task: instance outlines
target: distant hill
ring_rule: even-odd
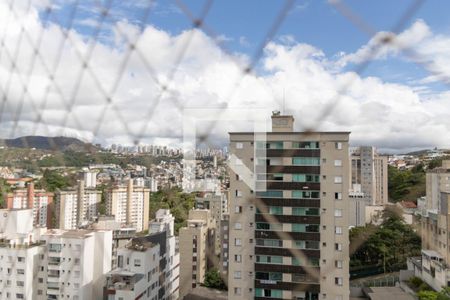
[[[98,149],[90,143],[86,143],[78,139],[69,137],[56,137],[34,136],[26,136],[13,139],[0,139],[0,146],[12,147],[17,148],[33,148],[45,150],[54,150],[63,151],[67,150],[80,151],[94,151]]]

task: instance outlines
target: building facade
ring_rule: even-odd
[[[31,208],[33,212],[33,223],[35,226],[52,228],[52,221],[54,206],[53,200],[54,194],[41,189],[37,190],[34,189],[34,184],[31,182],[28,184],[26,189],[17,189],[12,192],[7,194],[6,204],[8,209],[24,209]]]
[[[93,189],[86,189],[85,186],[84,181],[79,181],[76,189],[56,192],[56,202],[55,207],[56,215],[55,215],[57,227],[60,229],[69,230],[73,230],[88,223],[96,218],[98,213],[98,205],[101,201],[101,191]]]
[[[149,216],[149,212],[150,190],[146,188],[132,185],[134,180],[130,179],[127,185],[114,187],[107,191],[106,202],[106,210],[108,215],[114,215],[117,222],[121,223],[125,226],[133,226],[138,232],[143,231],[148,229]]]
[[[418,213],[420,217],[422,245],[422,253],[421,257],[411,258],[408,262],[408,269],[414,270],[415,276],[420,277],[434,289],[439,290],[450,283],[450,184],[450,160],[444,160],[441,167],[427,172],[426,177],[426,197],[421,201]]]
[[[293,131],[293,116],[282,116],[275,112],[272,118],[272,131],[265,134],[266,140],[258,140],[261,133],[247,132],[230,133],[230,151],[231,157],[230,188],[228,288],[228,299],[265,299],[269,298],[310,300],[321,299],[349,299],[349,247],[348,224],[349,159],[348,154],[349,132],[320,132],[306,133]],[[235,171],[243,168],[257,173],[250,177],[257,182],[248,183],[248,176]]]

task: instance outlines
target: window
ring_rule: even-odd
[[[334,160],[334,166],[338,166],[336,167],[340,166],[338,167],[342,166],[342,160]]]
[[[319,209],[317,208],[296,207],[295,207],[293,207],[292,210],[292,215],[301,216],[318,216],[319,214]]]
[[[335,148],[339,150],[343,149],[342,148],[342,142],[336,142],[335,144]]]
[[[256,239],[256,244],[257,246],[272,247],[282,247],[283,245],[283,244],[282,240],[272,239]]]
[[[342,234],[342,227],[338,226],[335,226],[335,234],[340,235]]]
[[[283,207],[275,206],[270,206],[269,209],[269,213],[273,215],[282,215],[283,213]]]
[[[241,263],[242,261],[242,256],[240,255],[235,255],[235,262]]]
[[[342,193],[340,192],[336,192],[335,195],[335,200],[342,200]]]
[[[335,211],[334,216],[337,217],[342,217],[342,209],[335,209]]]
[[[320,177],[319,175],[305,174],[293,174],[292,177],[292,181],[295,182],[320,182]]]
[[[234,279],[241,279],[241,271],[235,271],[234,274]]]
[[[234,290],[234,294],[237,295],[241,295],[241,288],[239,287],[235,287]]]
[[[319,149],[319,142],[293,142],[292,144],[292,148],[309,149]]]
[[[260,222],[256,223],[256,229],[259,230],[266,230],[277,231],[281,231],[282,229],[282,224],[276,223],[258,223]]]
[[[282,198],[283,196],[283,191],[267,190],[269,191],[261,192],[256,192],[256,196],[258,197],[265,198]]]
[[[338,251],[342,251],[342,244],[340,243],[335,243],[335,250]]]
[[[24,286],[24,282],[22,281],[16,281],[17,286],[19,287],[23,287]]]
[[[237,230],[241,230],[242,228],[242,224],[240,222],[236,222],[234,228]]]
[[[338,184],[342,183],[342,176],[335,176],[334,179],[334,183]]]
[[[342,277],[335,277],[335,284],[339,286],[342,286],[343,285],[343,281]]]
[[[293,157],[292,160],[292,165],[309,166],[319,166],[320,164],[320,158],[316,157]]]
[[[238,190],[235,190],[235,197],[242,197],[242,191]]]
[[[235,213],[242,213],[242,206],[235,206]]]
[[[140,267],[141,265],[141,260],[139,259],[135,259],[134,262],[134,266],[136,267]]]
[[[257,141],[256,144],[256,148],[259,149],[265,149],[263,148],[270,149],[283,149],[283,141],[277,141],[265,142],[265,143],[261,141]]]
[[[17,257],[18,262],[24,262],[25,260],[25,258],[23,257]]]
[[[235,246],[241,246],[242,244],[242,242],[240,238],[235,238]]]
[[[318,191],[303,191],[295,190],[291,192],[291,197],[296,199],[303,198],[320,198],[320,192]]]
[[[243,149],[243,143],[241,142],[236,142],[236,149]]]
[[[17,269],[17,274],[21,275],[25,274],[25,273],[24,269]]]
[[[335,267],[339,269],[342,269],[343,267],[343,261],[341,260],[336,260],[335,263]]]
[[[261,255],[257,255],[256,257],[256,261],[257,263],[268,264],[282,264],[283,262],[283,257],[281,256],[273,256]]]
[[[260,288],[256,288],[255,291],[255,296],[257,297],[261,297],[278,298],[282,298],[282,290],[266,289]]]

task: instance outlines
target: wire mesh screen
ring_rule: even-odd
[[[171,1],[169,8],[178,11],[177,18],[182,18],[192,27],[175,38],[166,36],[155,28],[147,26],[152,23],[152,13],[158,9],[158,2],[146,0],[125,4],[112,0],[86,2],[76,0],[67,2],[27,0],[5,0],[0,2],[0,130],[3,138],[13,138],[21,135],[68,136],[80,136],[86,140],[107,142],[117,135],[125,142],[138,145],[156,137],[182,139],[182,119],[185,108],[214,108],[216,112],[227,113],[227,103],[245,101],[240,90],[253,81],[264,80],[258,77],[259,68],[266,49],[277,37],[280,29],[298,2],[293,0],[281,1],[273,19],[267,20],[263,36],[252,53],[244,57],[228,49],[223,36],[211,26],[207,18],[215,3],[211,0],[203,1],[197,11],[182,0]],[[433,62],[417,53],[413,46],[396,37],[414,17],[424,1],[417,0],[406,3],[403,12],[389,32],[380,32],[343,1],[334,0],[327,3],[372,40],[349,74],[363,75],[374,59],[388,48],[400,52],[445,84],[450,80]],[[189,86],[205,86],[205,77],[196,81],[195,72],[196,64],[201,64],[201,56],[212,56],[220,63],[226,61],[233,78],[213,78],[227,81],[221,88],[221,96],[210,101],[211,93],[189,94]],[[318,130],[334,112],[338,104],[347,100],[347,93],[359,76],[348,76],[336,89],[326,103],[318,106],[319,111],[310,122],[302,124],[300,129],[306,133]],[[197,138],[204,144],[214,144],[218,126],[224,126],[213,119]],[[132,21],[123,21],[117,6],[130,5],[140,8],[134,12]],[[271,95],[281,108],[283,100],[262,83],[265,95]],[[259,200],[249,199],[261,212],[268,209]],[[306,259],[301,250],[292,250],[292,255],[302,260]],[[169,54],[159,51],[154,45],[170,48]],[[279,231],[280,239],[290,239],[289,233]],[[264,214],[267,223],[277,223],[269,214]],[[162,111],[175,111],[168,117],[163,117]],[[313,269],[307,269],[315,279],[319,276]],[[48,143],[54,150],[58,150],[51,138]],[[22,144],[28,146],[28,139],[24,138]],[[210,47],[203,49],[198,46],[206,44]],[[265,106],[254,102],[255,108]],[[83,18],[88,10],[90,18]],[[187,67],[195,70],[188,74]],[[163,123],[165,130],[159,130]]]

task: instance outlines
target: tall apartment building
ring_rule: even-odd
[[[174,226],[175,219],[168,209],[159,209],[155,214],[155,218],[150,223],[149,230],[150,236],[162,233],[165,234],[165,240],[166,250],[161,252],[165,254],[164,258],[163,268],[160,269],[160,273],[164,276],[165,280],[160,284],[164,289],[165,299],[170,300],[175,300],[179,299],[179,288],[180,266],[180,256],[179,249],[177,249],[177,237],[175,237]]]
[[[223,216],[228,212],[228,204],[227,198],[225,193],[207,193],[200,197],[196,197],[195,200],[196,201],[195,206],[198,209],[206,209],[210,210],[210,215],[214,222],[212,230],[215,230],[215,253],[218,257],[221,251],[222,245],[222,241],[219,232],[221,224],[221,220],[223,220]]]
[[[351,175],[351,192],[353,191],[362,193],[364,199],[368,205],[385,205],[388,201],[388,173],[387,166],[388,158],[385,156],[380,156],[374,147],[370,146],[360,146],[362,147],[357,147],[350,150],[351,168],[350,177]]]
[[[350,173],[351,183],[349,194],[349,226],[363,226],[367,223],[374,221],[372,217],[375,214],[372,212],[383,210],[388,201],[388,158],[385,156],[380,156],[374,147],[368,146],[363,146],[350,149],[351,171]]]
[[[86,189],[85,186],[84,181],[79,181],[76,189],[56,192],[56,202],[55,206],[56,216],[56,222],[59,229],[70,230],[76,229],[97,217],[97,207],[101,200],[101,192],[94,189]]]
[[[150,189],[133,185],[133,181],[131,178],[126,186],[119,186],[111,188],[107,191],[106,202],[106,210],[108,215],[114,215],[117,222],[121,223],[125,226],[133,226],[138,232],[143,231],[148,229],[149,213]]]
[[[231,194],[230,201],[228,291],[228,299],[265,299],[269,298],[313,300],[318,299],[349,299],[349,251],[348,218],[349,165],[348,148],[349,132],[293,132],[293,116],[284,116],[274,112],[272,116],[272,132],[265,133],[266,141],[260,141],[260,133],[248,132],[240,132],[230,133],[230,151],[231,155],[230,186]],[[237,166],[253,171],[256,189],[247,181],[249,177],[235,172]]]
[[[38,273],[40,265],[40,258],[44,251],[42,244],[39,240],[38,229],[33,230],[33,214],[31,209],[2,209],[0,212],[0,238],[2,241],[0,245],[0,299],[36,299],[38,295],[38,283],[34,276]]]
[[[8,209],[26,209],[28,208],[32,209],[33,215],[33,223],[35,226],[52,228],[52,224],[53,208],[53,198],[54,194],[41,189],[34,189],[34,184],[31,182],[28,184],[26,189],[16,189],[12,192],[7,194],[7,198],[6,201]]]
[[[440,290],[444,286],[448,286],[450,282],[450,181],[450,160],[444,160],[441,167],[427,172],[426,177],[426,192],[425,203],[422,204],[419,212],[421,216],[420,220],[421,226],[422,250],[421,257],[408,259],[408,269],[414,270],[416,276],[420,277],[436,290]]]
[[[180,279],[179,283],[180,289],[180,298],[182,298],[198,285],[204,282],[205,274],[207,270],[208,260],[210,258],[214,255],[214,238],[209,235],[212,222],[210,211],[205,209],[194,209],[189,211],[189,217],[187,221],[187,227],[180,228],[179,236],[180,258]]]
[[[2,241],[0,249],[0,281],[2,285],[0,292],[0,299],[84,299],[93,300],[102,298],[106,275],[111,269],[112,231],[102,231],[72,230],[68,231],[55,229],[46,231],[42,228],[32,228],[32,212],[29,208],[25,210],[2,210],[0,214],[0,237]]]
[[[144,242],[137,240],[132,240],[130,243],[118,250],[118,267],[107,274],[107,280],[105,290],[105,298],[109,300],[141,299],[154,300],[158,300],[159,278],[160,273],[159,270],[160,245],[149,242]]]
[[[41,264],[40,269],[37,275],[38,285],[38,289],[42,287],[43,296],[36,299],[101,299],[103,295],[103,290],[106,280],[106,274],[111,270],[112,252],[112,231],[106,230],[62,230],[57,229],[50,230],[41,236],[41,240],[45,242],[45,250],[44,254],[41,258]]]

